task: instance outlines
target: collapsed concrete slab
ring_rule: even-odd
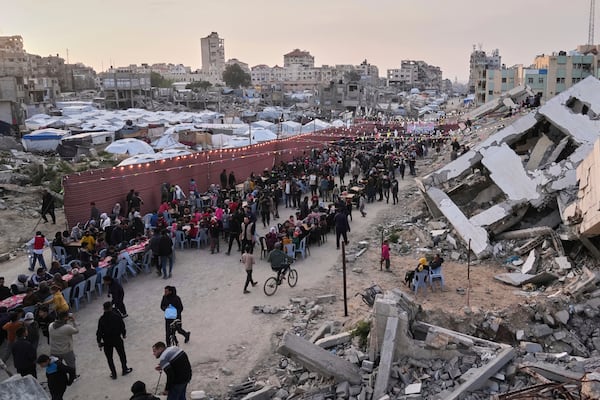
[[[591,151],[600,131],[600,81],[593,77],[588,77],[550,100],[535,113],[526,114],[509,126],[492,135],[440,169],[418,180],[418,185],[432,214],[436,218],[440,213],[447,217],[459,234],[466,246],[470,239],[475,255],[480,258],[489,256],[489,238],[480,231],[495,235],[510,228],[526,214],[516,215],[515,210],[522,211],[528,207],[540,210],[547,208],[552,224],[556,224],[556,207],[560,208],[562,222],[567,224],[567,216],[573,214],[572,204],[576,199],[575,192],[584,172],[578,175],[576,169]],[[600,213],[597,209],[597,199],[587,202],[596,208],[597,217],[586,225],[587,231],[600,233]],[[495,194],[491,200],[477,195],[489,189]],[[600,171],[600,143],[597,156]],[[588,187],[587,192],[595,190]]]
[[[281,354],[297,360],[310,371],[316,372],[324,376],[334,378],[337,383],[347,381],[352,384],[357,384],[361,383],[361,377],[357,366],[300,337],[288,332],[284,336],[282,343],[277,351]]]
[[[24,377],[19,375],[15,375],[0,383],[0,400],[50,400],[50,397],[36,379],[29,375]]]
[[[373,395],[373,398],[378,399],[387,393],[392,366],[394,359],[399,323],[398,318],[393,317],[389,317],[386,324],[386,328],[383,340],[383,344],[381,350],[381,355],[378,372],[375,383]]]

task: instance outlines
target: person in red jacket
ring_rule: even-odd
[[[50,244],[43,234],[39,231],[37,231],[34,237],[27,244],[32,250],[33,261],[30,264],[29,270],[34,272],[35,266],[37,261],[39,261],[41,267],[45,270],[47,269],[43,256],[44,248],[49,246]]]

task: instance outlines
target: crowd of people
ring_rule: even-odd
[[[253,254],[258,243],[274,270],[280,271],[295,255],[282,251],[288,243],[299,249],[302,241],[308,246],[321,243],[329,232],[334,232],[338,250],[341,242],[348,244],[353,208],[358,208],[364,217],[368,204],[375,201],[398,203],[398,179],[404,179],[407,165],[410,175],[416,175],[416,160],[427,153],[431,143],[417,140],[409,141],[392,139],[384,140],[367,139],[337,142],[324,149],[314,149],[289,162],[283,162],[259,174],[252,173],[238,184],[234,173],[223,170],[218,182],[201,191],[193,178],[187,184],[187,192],[181,187],[184,183],[165,183],[160,187],[162,204],[155,210],[145,209],[144,201],[134,188],[127,194],[124,208],[118,203],[110,210],[100,210],[91,202],[89,222],[75,225],[70,231],[58,231],[51,242],[39,231],[30,242],[31,256],[30,271],[39,266],[31,276],[22,273],[9,287],[4,286],[4,278],[0,278],[0,300],[24,292],[22,307],[36,306],[35,312],[24,312],[22,308],[8,310],[0,308],[0,340],[8,342],[3,361],[12,355],[18,373],[35,375],[36,363],[45,369],[54,399],[60,399],[66,388],[77,378],[72,336],[79,332],[68,301],[61,291],[95,275],[102,260],[111,260],[103,268],[113,268],[127,246],[145,242],[158,277],[170,279],[174,266],[173,248],[206,245],[211,254],[220,254],[222,244],[225,257],[238,250],[246,275],[243,294],[258,283],[252,278]],[[191,377],[191,368],[184,352],[172,342],[178,332],[188,343],[191,333],[183,329],[181,323],[182,304],[174,286],[168,285],[160,306],[165,314],[165,341],[152,346],[161,370],[166,371],[168,399],[179,399]],[[113,300],[104,304],[104,312],[99,321],[97,339],[107,358],[111,378],[117,379],[112,350],[119,355],[123,376],[131,372],[124,350],[126,312],[123,289],[110,273],[102,278]],[[50,355],[36,355],[36,334],[40,329],[50,344]],[[71,248],[64,257],[72,259],[69,271],[58,259],[56,248]],[[42,208],[54,221],[53,202],[45,191]],[[43,254],[46,247],[53,248],[54,259],[47,269]],[[389,269],[389,247],[382,254],[382,263]],[[145,384],[136,382],[136,391],[145,396]],[[258,235],[261,224],[265,235]],[[68,272],[70,280],[62,279]],[[76,241],[79,246],[68,246]]]

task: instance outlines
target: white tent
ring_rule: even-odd
[[[156,154],[141,154],[135,155],[124,160],[117,165],[118,166],[124,166],[137,164],[150,162],[155,161],[161,159],[161,157]]]
[[[212,142],[212,146],[215,148],[220,148],[227,147],[232,138],[230,135],[220,134],[215,134],[211,135]]]
[[[338,119],[332,121],[331,125],[336,128],[345,127],[346,125],[342,120]]]
[[[110,153],[117,154],[127,154],[131,155],[142,154],[153,154],[154,152],[153,148],[145,142],[137,139],[131,138],[127,138],[125,139],[117,140],[106,147],[105,151]]]
[[[257,129],[252,129],[252,142],[261,142],[273,140],[277,138],[277,135],[271,131],[266,129],[259,128]]]
[[[330,124],[319,119],[314,119],[314,120],[302,126],[302,133],[309,133],[329,128],[331,126]]]
[[[302,127],[303,126],[299,123],[294,121],[286,121],[284,122],[279,124],[281,131],[282,135],[287,136],[295,135],[301,133]]]
[[[258,120],[260,121],[252,122],[251,125],[253,129],[256,128],[270,129],[270,128],[275,125],[271,122],[262,120]]]
[[[187,148],[187,146],[183,144],[178,141],[178,133],[173,133],[169,134],[165,134],[155,141],[150,144],[155,149],[168,149]]]

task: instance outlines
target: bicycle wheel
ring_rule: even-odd
[[[296,270],[294,269],[290,269],[289,271],[287,280],[290,287],[294,287],[296,285],[298,278],[298,274]]]
[[[266,280],[263,288],[264,292],[267,296],[270,296],[274,294],[277,290],[278,285],[277,280],[275,277],[271,277]]]

